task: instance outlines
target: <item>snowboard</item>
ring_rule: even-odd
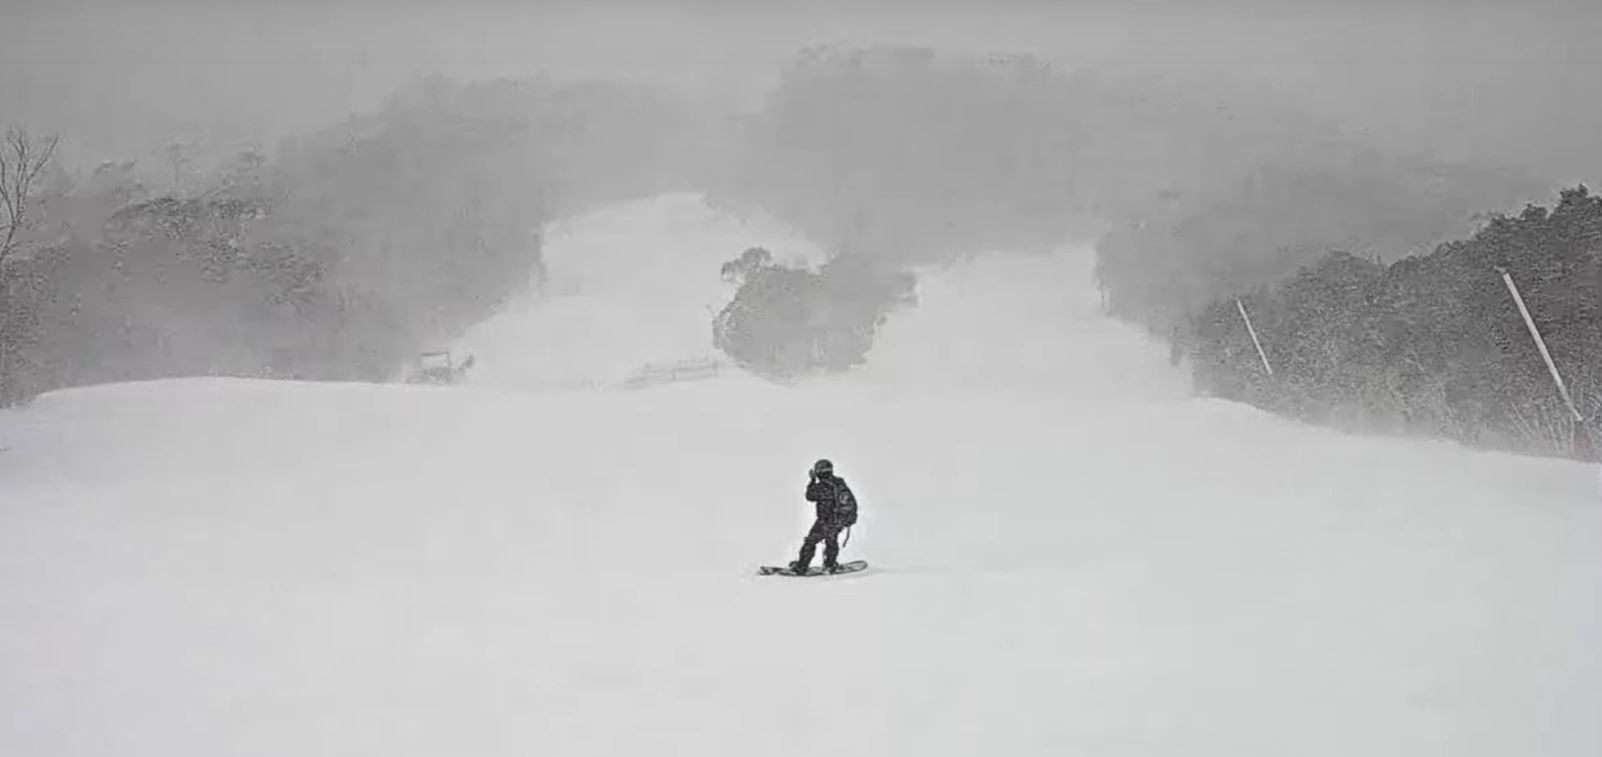
[[[779,575],[797,577],[811,577],[833,575],[840,575],[857,572],[868,568],[868,563],[862,559],[840,563],[837,572],[833,574],[825,573],[821,565],[816,564],[809,566],[805,574],[798,574],[787,565],[783,566],[763,565],[759,567],[759,575]]]

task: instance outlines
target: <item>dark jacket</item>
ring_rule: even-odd
[[[847,525],[853,525],[856,519],[856,511],[854,494],[843,479],[837,476],[821,477],[809,483],[806,492],[806,499],[815,503],[815,512],[817,520]]]

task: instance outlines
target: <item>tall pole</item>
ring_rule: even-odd
[[[1240,298],[1236,297],[1237,308],[1247,328],[1257,352],[1266,371],[1269,376],[1273,376],[1273,371],[1259,340],[1258,336]]]
[[[1532,338],[1536,344],[1562,399],[1576,422],[1583,423],[1584,419],[1574,403],[1536,326],[1509,272],[1503,266],[1496,266],[1513,298]]]

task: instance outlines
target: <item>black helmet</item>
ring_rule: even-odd
[[[833,466],[831,461],[827,459],[819,459],[814,464],[812,468],[812,473],[822,476],[825,475],[832,475],[833,470]]]

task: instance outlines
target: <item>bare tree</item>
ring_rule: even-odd
[[[11,256],[22,247],[22,235],[31,221],[29,214],[35,183],[53,156],[60,137],[54,137],[42,146],[36,144],[24,129],[13,127],[7,130],[4,146],[0,148],[0,406],[8,405],[15,399],[8,360],[11,344],[11,335],[8,328],[11,312],[12,283],[8,268]]]
[[[41,147],[32,140],[25,129],[13,127],[7,130],[4,147],[0,151],[0,277],[3,277],[4,267],[11,254],[20,247],[20,235],[29,221],[28,212],[35,182],[51,159],[60,137],[54,137]]]

